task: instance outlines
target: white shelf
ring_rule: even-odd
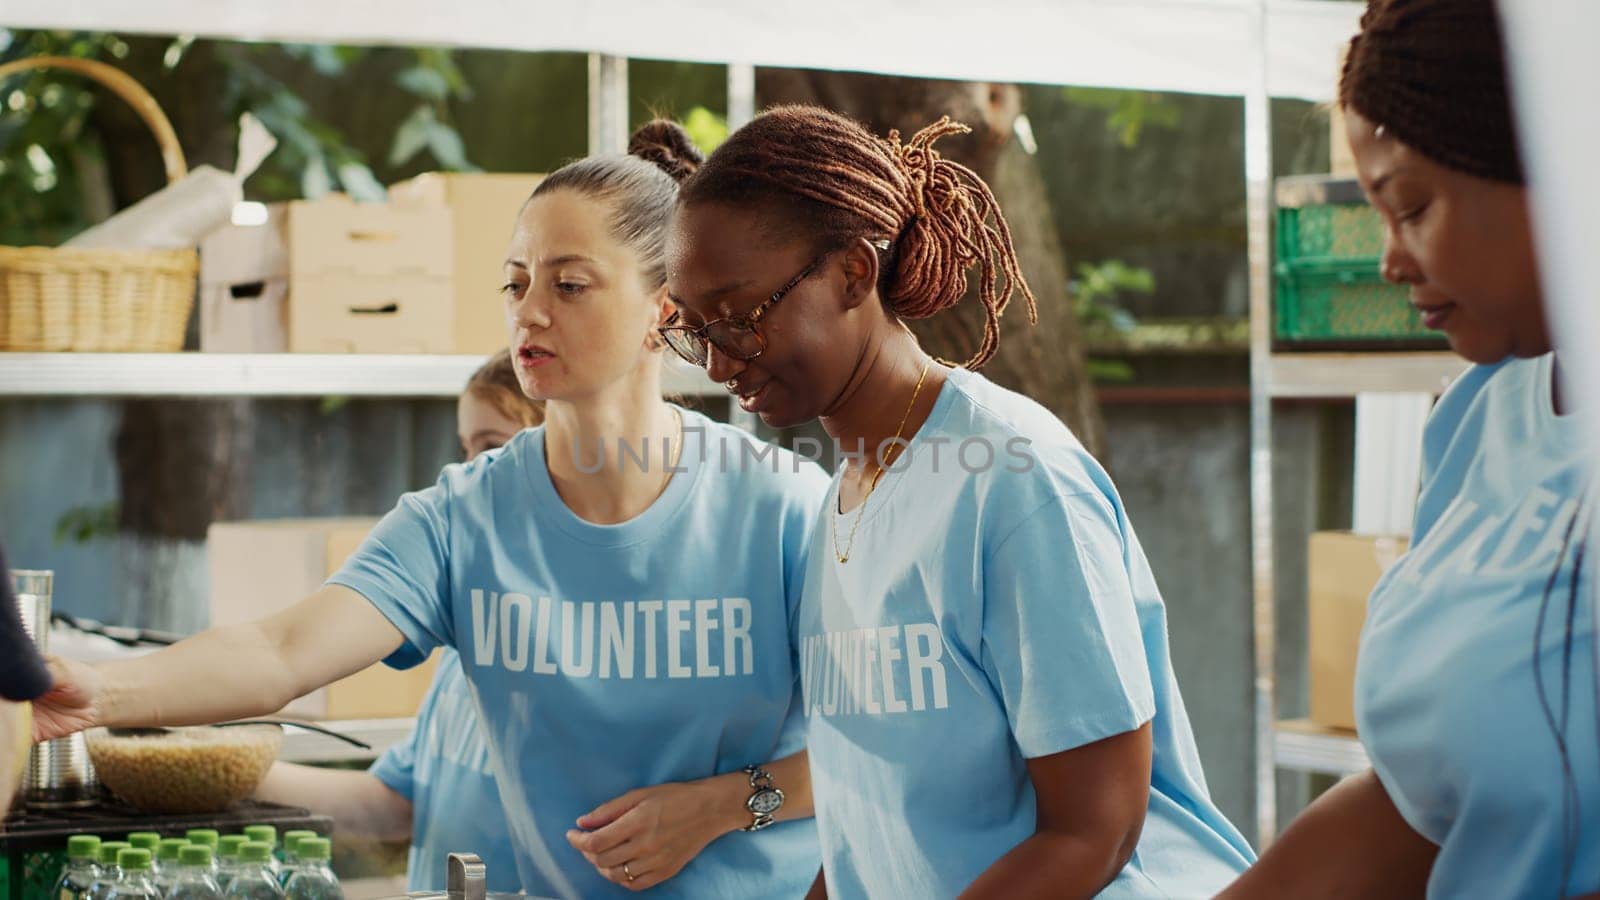
[[[1353,735],[1325,729],[1303,720],[1278,722],[1274,735],[1274,758],[1278,768],[1334,775],[1343,777],[1360,773],[1370,768],[1370,760],[1359,739]]]
[[[1347,398],[1363,392],[1399,392],[1440,393],[1467,369],[1468,363],[1450,352],[1382,353],[1342,353],[1304,352],[1300,353],[1275,353],[1270,358],[1269,382],[1271,396],[1277,398]]]
[[[278,354],[215,354],[188,352],[163,354],[105,353],[0,353],[0,396],[406,396],[456,396],[484,357],[468,355]],[[663,387],[668,393],[686,396],[721,396],[726,392],[699,371],[673,361],[664,365]]]
[[[310,731],[286,727],[279,759],[288,762],[334,762],[372,760],[394,745],[407,739],[415,726],[415,718],[349,720],[319,722],[315,724],[360,740],[372,745],[372,750],[363,750],[331,737]]]

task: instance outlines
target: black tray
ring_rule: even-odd
[[[74,809],[17,811],[0,823],[0,856],[63,848],[68,837],[78,834],[94,834],[106,840],[121,840],[129,831],[154,831],[165,837],[181,837],[190,829],[212,828],[224,834],[238,832],[248,825],[261,824],[276,826],[280,834],[289,830],[312,830],[324,835],[332,834],[333,822],[330,817],[312,815],[307,809],[247,800],[223,812],[200,814],[155,814],[143,811],[114,800],[105,800],[94,806]]]

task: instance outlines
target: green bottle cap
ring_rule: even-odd
[[[319,836],[315,831],[307,830],[292,830],[284,833],[283,838],[283,845],[287,853],[297,853],[297,842],[304,838]]]
[[[240,850],[240,860],[245,863],[266,863],[272,859],[272,847],[266,843],[250,841],[243,844]]]
[[[170,838],[160,841],[156,856],[158,860],[165,862],[179,860],[181,849],[190,844],[183,838]]]
[[[329,839],[318,837],[311,838],[301,838],[297,845],[297,854],[300,859],[308,861],[328,861],[331,857],[331,843]]]
[[[131,844],[124,841],[109,841],[100,843],[99,862],[106,865],[116,865],[118,861],[118,855],[121,850],[130,848]]]
[[[147,871],[151,869],[151,856],[148,850],[141,848],[127,848],[119,851],[117,861],[120,868],[130,872]]]
[[[220,835],[216,829],[192,829],[186,832],[185,837],[189,843],[202,845],[214,848],[218,846]]]
[[[235,834],[221,837],[218,855],[224,859],[238,859],[240,848],[249,840],[243,835]]]
[[[82,860],[86,859],[98,861],[101,842],[99,837],[91,835],[77,835],[69,838],[67,848],[69,860]]]
[[[182,847],[179,853],[179,863],[183,866],[209,867],[212,861],[212,855],[211,848],[203,845],[188,844]]]
[[[243,829],[243,833],[250,841],[264,843],[274,849],[277,845],[277,831],[275,827],[270,825],[252,825]]]
[[[147,850],[154,854],[162,840],[160,835],[154,832],[134,832],[127,835],[127,841],[132,847]]]

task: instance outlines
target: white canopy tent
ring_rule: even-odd
[[[0,25],[283,41],[476,47],[533,51],[581,51],[614,56],[859,71],[963,80],[1085,85],[1241,96],[1253,89],[1257,3],[1252,0],[1025,0],[1000,6],[963,0],[882,0],[849,3],[826,0],[682,0],[672,3],[608,0],[562,3],[540,0],[162,0],[6,0]],[[1269,88],[1275,96],[1331,100],[1339,47],[1356,29],[1360,4],[1294,0],[1273,0],[1268,5]]]

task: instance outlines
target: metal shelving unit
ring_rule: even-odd
[[[386,396],[397,397],[456,396],[484,358],[472,355],[269,354],[214,354],[189,352],[162,354],[112,353],[0,353],[0,396]],[[663,390],[681,396],[723,396],[726,392],[708,380],[703,372],[669,360],[663,367]]]
[[[1328,729],[1306,720],[1278,721],[1274,733],[1274,762],[1278,768],[1331,775],[1342,777],[1362,772],[1371,765],[1363,746],[1354,734]]]
[[[1449,352],[1274,352],[1270,236],[1274,210],[1260,159],[1271,160],[1270,128],[1264,90],[1246,101],[1246,132],[1251,272],[1251,485],[1253,608],[1255,647],[1258,847],[1270,843],[1277,831],[1276,776],[1279,769],[1344,777],[1366,770],[1371,762],[1355,734],[1328,729],[1306,720],[1278,720],[1276,664],[1277,601],[1274,592],[1272,406],[1274,399],[1344,400],[1366,392],[1440,393],[1467,369],[1468,363]]]
[[[1357,353],[1304,352],[1300,353],[1274,353],[1269,356],[1268,387],[1272,398],[1351,398],[1362,392],[1398,392],[1439,393],[1465,370],[1469,364],[1450,352],[1391,353],[1387,352]]]

